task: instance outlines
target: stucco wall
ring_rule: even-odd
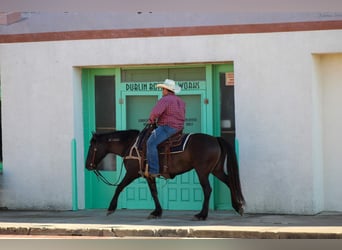
[[[6,44],[0,44],[0,63],[2,91],[4,168],[1,205],[14,208],[39,208],[70,209],[72,204],[71,154],[70,143],[73,138],[77,140],[78,157],[79,207],[82,208],[84,199],[83,173],[84,169],[81,84],[80,67],[89,66],[111,67],[116,65],[234,61],[235,79],[236,126],[239,143],[241,180],[247,204],[247,212],[302,213],[314,213],[325,209],[323,177],[323,153],[318,157],[312,153],[320,152],[319,146],[322,136],[319,126],[322,119],[315,107],[320,107],[320,102],[313,98],[321,95],[320,86],[321,77],[326,71],[317,73],[320,63],[311,55],[317,53],[329,54],[342,52],[342,31],[293,32],[254,34],[116,39]],[[342,210],[342,202],[340,201],[334,208]],[[330,189],[341,188],[337,182]],[[336,174],[342,174],[340,170],[333,168]],[[331,154],[337,160],[337,155]]]

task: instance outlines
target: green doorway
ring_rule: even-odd
[[[112,69],[91,69],[82,71],[82,83],[84,106],[83,104],[84,123],[85,157],[88,149],[88,143],[91,138],[92,132],[104,132],[116,130],[116,104],[115,100],[116,92],[116,72]],[[96,178],[93,172],[89,171],[85,171],[85,190],[86,194],[85,199],[85,208],[107,208],[113,193],[113,187],[104,184]],[[118,172],[116,168],[117,164],[117,157],[113,155],[107,155],[103,161],[100,164],[99,168],[105,177],[110,180],[116,180]]]
[[[235,113],[234,76],[234,72],[233,63],[229,64],[215,65],[213,67],[213,83],[215,90],[216,108],[216,112],[214,120],[216,121],[215,126],[215,131],[228,142],[234,146],[236,150],[238,147],[237,142],[235,134]],[[231,199],[230,191],[225,184],[216,179],[215,178],[214,187],[214,191],[213,193],[215,201],[215,209],[232,210]]]
[[[233,68],[229,65],[192,65],[186,66],[162,67],[157,68],[127,69],[116,68],[112,69],[83,69],[82,74],[82,80],[84,111],[84,124],[85,154],[87,154],[88,146],[92,131],[99,131],[134,129],[142,130],[152,108],[161,95],[161,91],[154,86],[167,78],[174,79],[182,89],[179,95],[186,103],[186,119],[184,133],[191,133],[199,132],[217,135],[221,135],[220,118],[220,73],[225,72],[232,72]],[[191,171],[172,180],[158,180],[159,199],[164,209],[181,210],[196,210],[201,208],[203,197],[202,190],[195,172]],[[96,208],[107,208],[116,188],[100,182],[92,172],[85,171],[85,207],[89,209]],[[141,209],[151,209],[154,205],[146,181],[140,178],[125,188],[119,199],[118,208]],[[210,204],[210,209],[231,209],[229,194],[226,187],[210,176],[210,181],[214,190]],[[111,155],[103,164],[102,174],[113,182],[123,177],[125,171],[122,167],[122,158]],[[101,100],[105,95],[107,100]]]

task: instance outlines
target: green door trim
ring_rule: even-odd
[[[213,65],[212,71],[213,87],[213,99],[215,100],[213,109],[214,111],[213,116],[213,120],[216,121],[213,125],[213,134],[216,136],[221,136],[221,127],[220,123],[221,119],[221,106],[220,98],[221,100],[220,94],[221,96],[220,89],[220,72],[234,72],[234,67],[233,63],[223,64]],[[213,194],[215,201],[215,209],[220,210],[233,210],[231,203],[230,198],[230,190],[221,182],[217,179],[215,179],[214,184],[214,190]],[[238,143],[237,138],[235,143],[236,151],[238,153]]]
[[[117,69],[82,69],[82,86],[83,108],[84,140],[85,144],[84,151],[85,158],[88,150],[88,142],[90,141],[92,132],[96,130],[95,119],[95,76],[106,76],[111,75],[115,76],[117,73]],[[85,193],[85,208],[92,208],[93,202],[93,195],[97,192],[90,187],[92,187],[91,183],[96,180],[93,173],[89,171],[85,171],[84,177]]]

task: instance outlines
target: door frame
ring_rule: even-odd
[[[121,119],[125,113],[122,106],[120,103],[120,98],[122,98],[123,85],[121,81],[121,67],[116,67],[114,68],[86,68],[82,70],[83,111],[84,127],[84,141],[89,142],[91,138],[91,131],[95,131],[95,102],[94,98],[95,84],[95,75],[112,75],[115,77],[116,99],[116,124],[117,130],[122,130],[126,129],[126,119]],[[228,65],[233,71],[232,64],[228,62],[220,65],[212,64],[197,64],[194,66],[204,66],[206,71],[205,89],[195,90],[190,91],[185,89],[179,95],[200,94],[202,106],[201,111],[201,132],[216,136],[220,136],[220,126],[218,121],[220,121],[220,103],[219,99],[220,93],[217,69],[223,67],[222,65]],[[93,195],[96,195],[97,191],[92,189],[91,181],[98,181],[90,171],[85,171],[85,175],[84,179],[85,183],[85,208],[92,208],[93,200]],[[215,201],[215,196],[218,180],[214,179],[212,175],[210,175],[210,180],[213,190],[210,201],[210,209],[232,209],[230,204],[224,207],[217,207]],[[143,66],[138,69],[157,69],[165,67],[172,68],[181,68],[192,67],[195,65],[173,65],[171,66],[166,65],[162,66]],[[112,173],[110,178],[116,180],[120,171],[122,161],[121,157],[117,157],[117,170]],[[154,95],[161,96],[161,92],[157,90],[155,91],[148,91],[137,93],[137,95]],[[118,208],[124,207],[123,201],[119,199]],[[84,149],[85,157],[87,154],[88,147],[86,143]],[[115,191],[111,188],[112,194]]]
[[[214,109],[215,111],[213,115],[213,120],[216,121],[213,126],[214,126],[214,136],[221,136],[221,102],[220,79],[220,73],[234,72],[234,66],[233,62],[230,63],[220,64],[214,65],[212,70],[213,74],[213,99],[215,100]],[[215,209],[220,210],[233,210],[231,202],[231,196],[230,191],[227,186],[217,179],[215,179],[214,183],[213,194],[215,201]],[[238,158],[238,141],[235,136],[235,149],[237,153]]]
[[[88,151],[88,147],[87,143],[91,140],[92,132],[96,131],[95,114],[95,76],[104,76],[113,75],[116,82],[117,69],[82,69],[82,81],[83,113],[84,135],[84,140],[85,144],[84,149],[84,154],[86,158]],[[93,183],[98,182],[98,180],[95,176],[92,171],[84,171],[85,200],[85,208],[93,208],[95,202],[93,198],[99,190],[93,190]],[[116,179],[117,173],[118,171],[105,172],[104,175],[110,179]],[[112,187],[103,187],[108,192],[112,191]]]

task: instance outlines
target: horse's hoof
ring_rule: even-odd
[[[193,215],[192,221],[202,221],[206,220],[206,217],[195,215],[194,217]]]
[[[238,211],[238,212],[242,217],[244,214],[244,207],[240,207]]]
[[[114,213],[114,210],[108,210],[106,215],[108,216],[113,213]]]
[[[160,219],[161,217],[162,216],[158,216],[156,215],[150,214],[148,217],[148,219]]]

